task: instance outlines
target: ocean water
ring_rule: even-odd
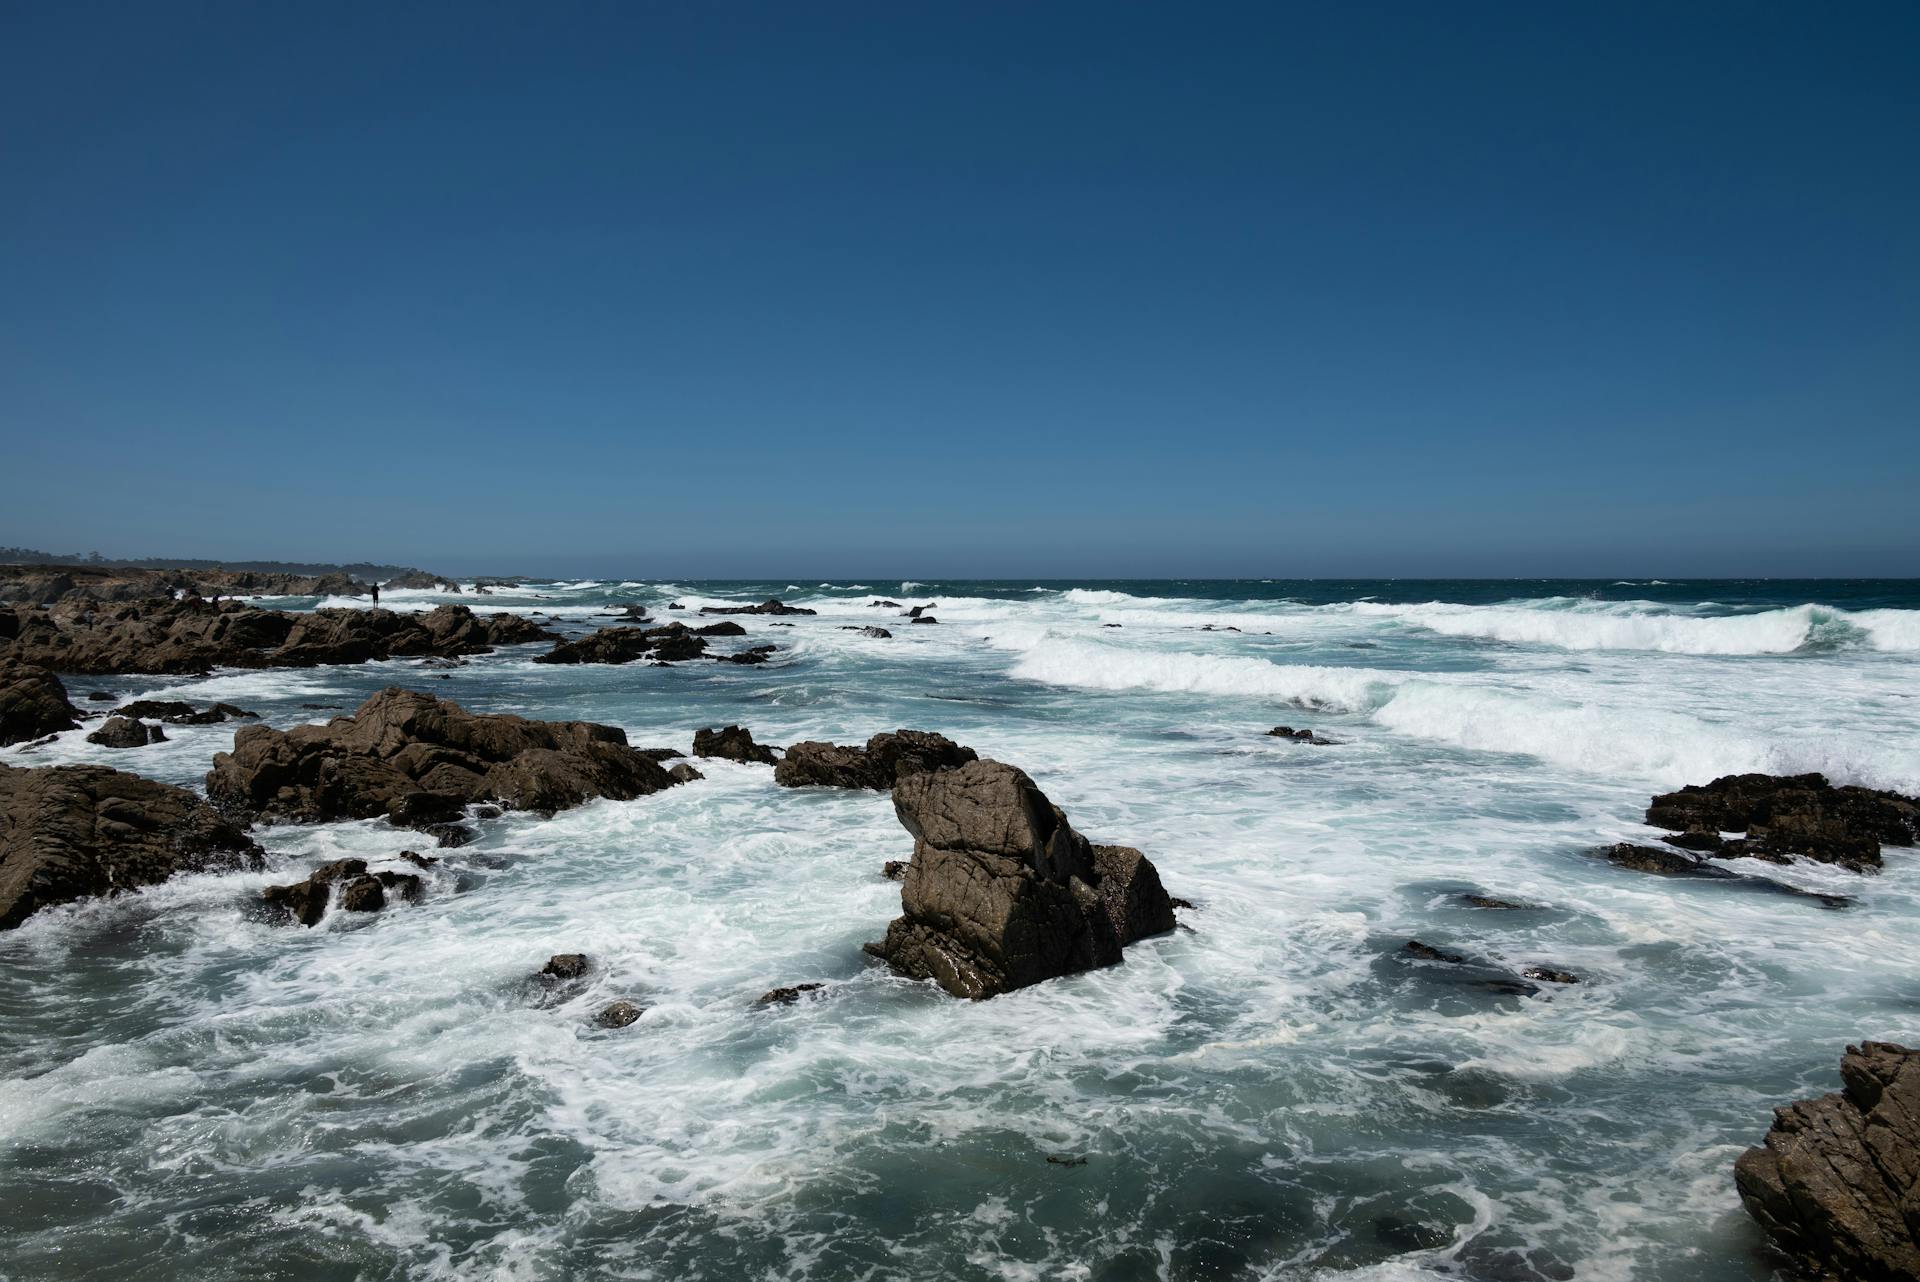
[[[263,923],[247,909],[258,888],[340,855],[390,856],[422,840],[378,822],[263,829],[274,872],[186,877],[143,893],[45,912],[0,941],[0,1275],[20,1279],[1440,1279],[1767,1279],[1772,1269],[1734,1194],[1729,1167],[1785,1100],[1832,1089],[1847,1041],[1920,1037],[1920,851],[1890,850],[1877,878],[1806,865],[1747,870],[1858,899],[1846,910],[1736,885],[1671,883],[1594,862],[1589,847],[1656,835],[1637,823],[1650,792],[1739,770],[1802,771],[1920,794],[1920,582],[1560,582],[668,583],[574,581],[457,598],[396,591],[386,604],[549,611],[575,632],[601,624],[608,605],[745,603],[777,595],[818,617],[740,620],[781,652],[767,666],[541,667],[529,646],[477,658],[445,679],[410,662],[190,679],[74,678],[70,690],[236,701],[282,726],[330,716],[389,683],[428,689],[477,709],[617,723],[637,745],[687,748],[697,727],[740,722],[772,744],[926,727],[1025,768],[1091,839],[1141,846],[1189,909],[1178,932],[1130,948],[1124,965],[969,1005],[887,975],[860,953],[899,909],[880,864],[911,851],[884,795],[774,788],[769,768],[703,761],[706,780],[646,799],[485,822],[477,844],[444,854],[424,903],[308,931]],[[92,760],[196,785],[230,726],[168,728],[168,744],[116,753],[69,734],[13,764]],[[1411,936],[1510,968],[1550,964],[1582,978],[1531,998],[1491,995],[1401,954]],[[599,966],[578,994],[545,998],[527,977],[557,951],[587,951]],[[600,1031],[590,1013],[617,997],[648,1007],[632,1027]],[[767,988],[823,982],[816,1001],[756,1010]],[[1274,724],[1308,725],[1338,742],[1321,748],[1263,737]],[[910,626],[874,598],[936,605],[937,626]],[[1469,890],[1537,905],[1504,913],[1462,905]]]

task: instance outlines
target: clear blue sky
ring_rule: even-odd
[[[651,575],[1181,575],[1920,574],[1920,4],[1875,4],[654,4],[0,3],[0,543],[148,555],[398,560],[447,570]]]

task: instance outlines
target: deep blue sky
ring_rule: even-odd
[[[85,4],[0,1],[0,543],[153,555],[393,560],[467,571],[705,575],[1920,574],[1920,4],[1164,4]]]

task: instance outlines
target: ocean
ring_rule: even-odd
[[[641,799],[483,821],[477,843],[441,853],[424,903],[305,930],[261,922],[248,901],[324,859],[421,848],[422,837],[376,821],[260,830],[273,872],[186,876],[145,892],[42,912],[0,941],[0,1276],[15,1279],[1211,1279],[1758,1280],[1772,1268],[1731,1184],[1733,1158],[1765,1133],[1774,1106],[1833,1089],[1847,1042],[1920,1038],[1920,852],[1890,848],[1878,877],[1812,864],[1731,866],[1857,901],[1843,910],[1738,884],[1650,878],[1591,858],[1593,846],[1658,836],[1639,822],[1651,793],[1733,772],[1824,772],[1835,781],[1920,793],[1920,581],[1581,581],[647,582],[533,582],[485,596],[392,591],[382,604],[549,612],[578,634],[634,602],[664,618],[776,596],[817,616],[739,621],[778,652],[767,665],[545,666],[541,646],[505,649],[444,674],[410,661],[180,678],[69,678],[69,691],[233,701],[282,726],[338,715],[389,684],[424,689],[482,711],[611,722],[638,745],[688,748],[695,729],[739,723],[773,744],[929,728],[1024,769],[1091,839],[1142,848],[1186,908],[1180,931],[1130,947],[1124,964],[970,1004],[891,976],[860,951],[900,908],[880,865],[912,850],[884,794],[775,788],[768,767],[701,760],[705,780]],[[234,726],[168,726],[168,743],[115,752],[72,732],[10,764],[97,761],[196,788]],[[1579,976],[1530,997],[1484,992],[1405,958],[1411,937],[1513,969],[1544,964]],[[547,1000],[528,977],[556,952],[588,952],[598,968],[579,994]],[[595,1028],[591,1012],[619,997],[648,1008],[629,1028]],[[793,1006],[756,1007],[764,990],[804,982],[825,987]],[[1324,747],[1265,736],[1277,723],[1319,731]],[[937,626],[913,625],[879,600],[931,607]],[[1531,904],[1508,912],[1467,907],[1468,892]]]

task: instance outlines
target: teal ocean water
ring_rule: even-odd
[[[18,1279],[1357,1279],[1759,1280],[1772,1269],[1732,1190],[1731,1163],[1785,1100],[1832,1089],[1847,1041],[1920,1038],[1920,852],[1890,850],[1877,878],[1809,865],[1745,869],[1857,900],[1845,910],[1726,884],[1674,884],[1593,861],[1593,845],[1654,836],[1638,822],[1650,792],[1738,771],[1799,772],[1920,794],[1920,582],[1429,581],[652,583],[530,583],[488,596],[387,593],[393,609],[465,604],[549,615],[577,634],[636,602],[664,617],[777,596],[817,616],[741,619],[772,663],[553,668],[509,648],[444,674],[411,662],[177,679],[73,678],[70,689],[239,702],[280,726],[336,715],[387,684],[427,689],[480,710],[609,721],[640,745],[687,748],[696,728],[740,722],[772,744],[926,727],[1025,768],[1091,839],[1141,846],[1190,909],[1179,932],[1131,948],[1124,965],[969,1005],[887,975],[860,952],[899,908],[880,866],[911,851],[884,795],[775,789],[768,767],[703,761],[706,780],[650,798],[485,821],[476,844],[445,853],[423,904],[304,931],[263,924],[247,907],[259,888],[339,855],[389,856],[422,840],[378,822],[264,829],[274,872],[186,877],[144,893],[42,913],[0,941],[0,1275]],[[9,763],[98,761],[196,787],[230,726],[169,727],[169,743],[117,753],[70,733]],[[1582,979],[1529,997],[1491,994],[1403,957],[1410,937],[1509,967],[1557,966]],[[577,996],[543,1003],[526,978],[558,951],[592,953],[601,966]],[[601,1031],[588,1016],[616,997],[648,1007],[632,1027]],[[822,982],[819,1000],[756,1010],[765,989]],[[1265,738],[1277,723],[1314,727],[1328,747]],[[930,606],[938,625],[915,626],[875,599]],[[1468,891],[1530,903],[1520,912],[1468,908]]]

